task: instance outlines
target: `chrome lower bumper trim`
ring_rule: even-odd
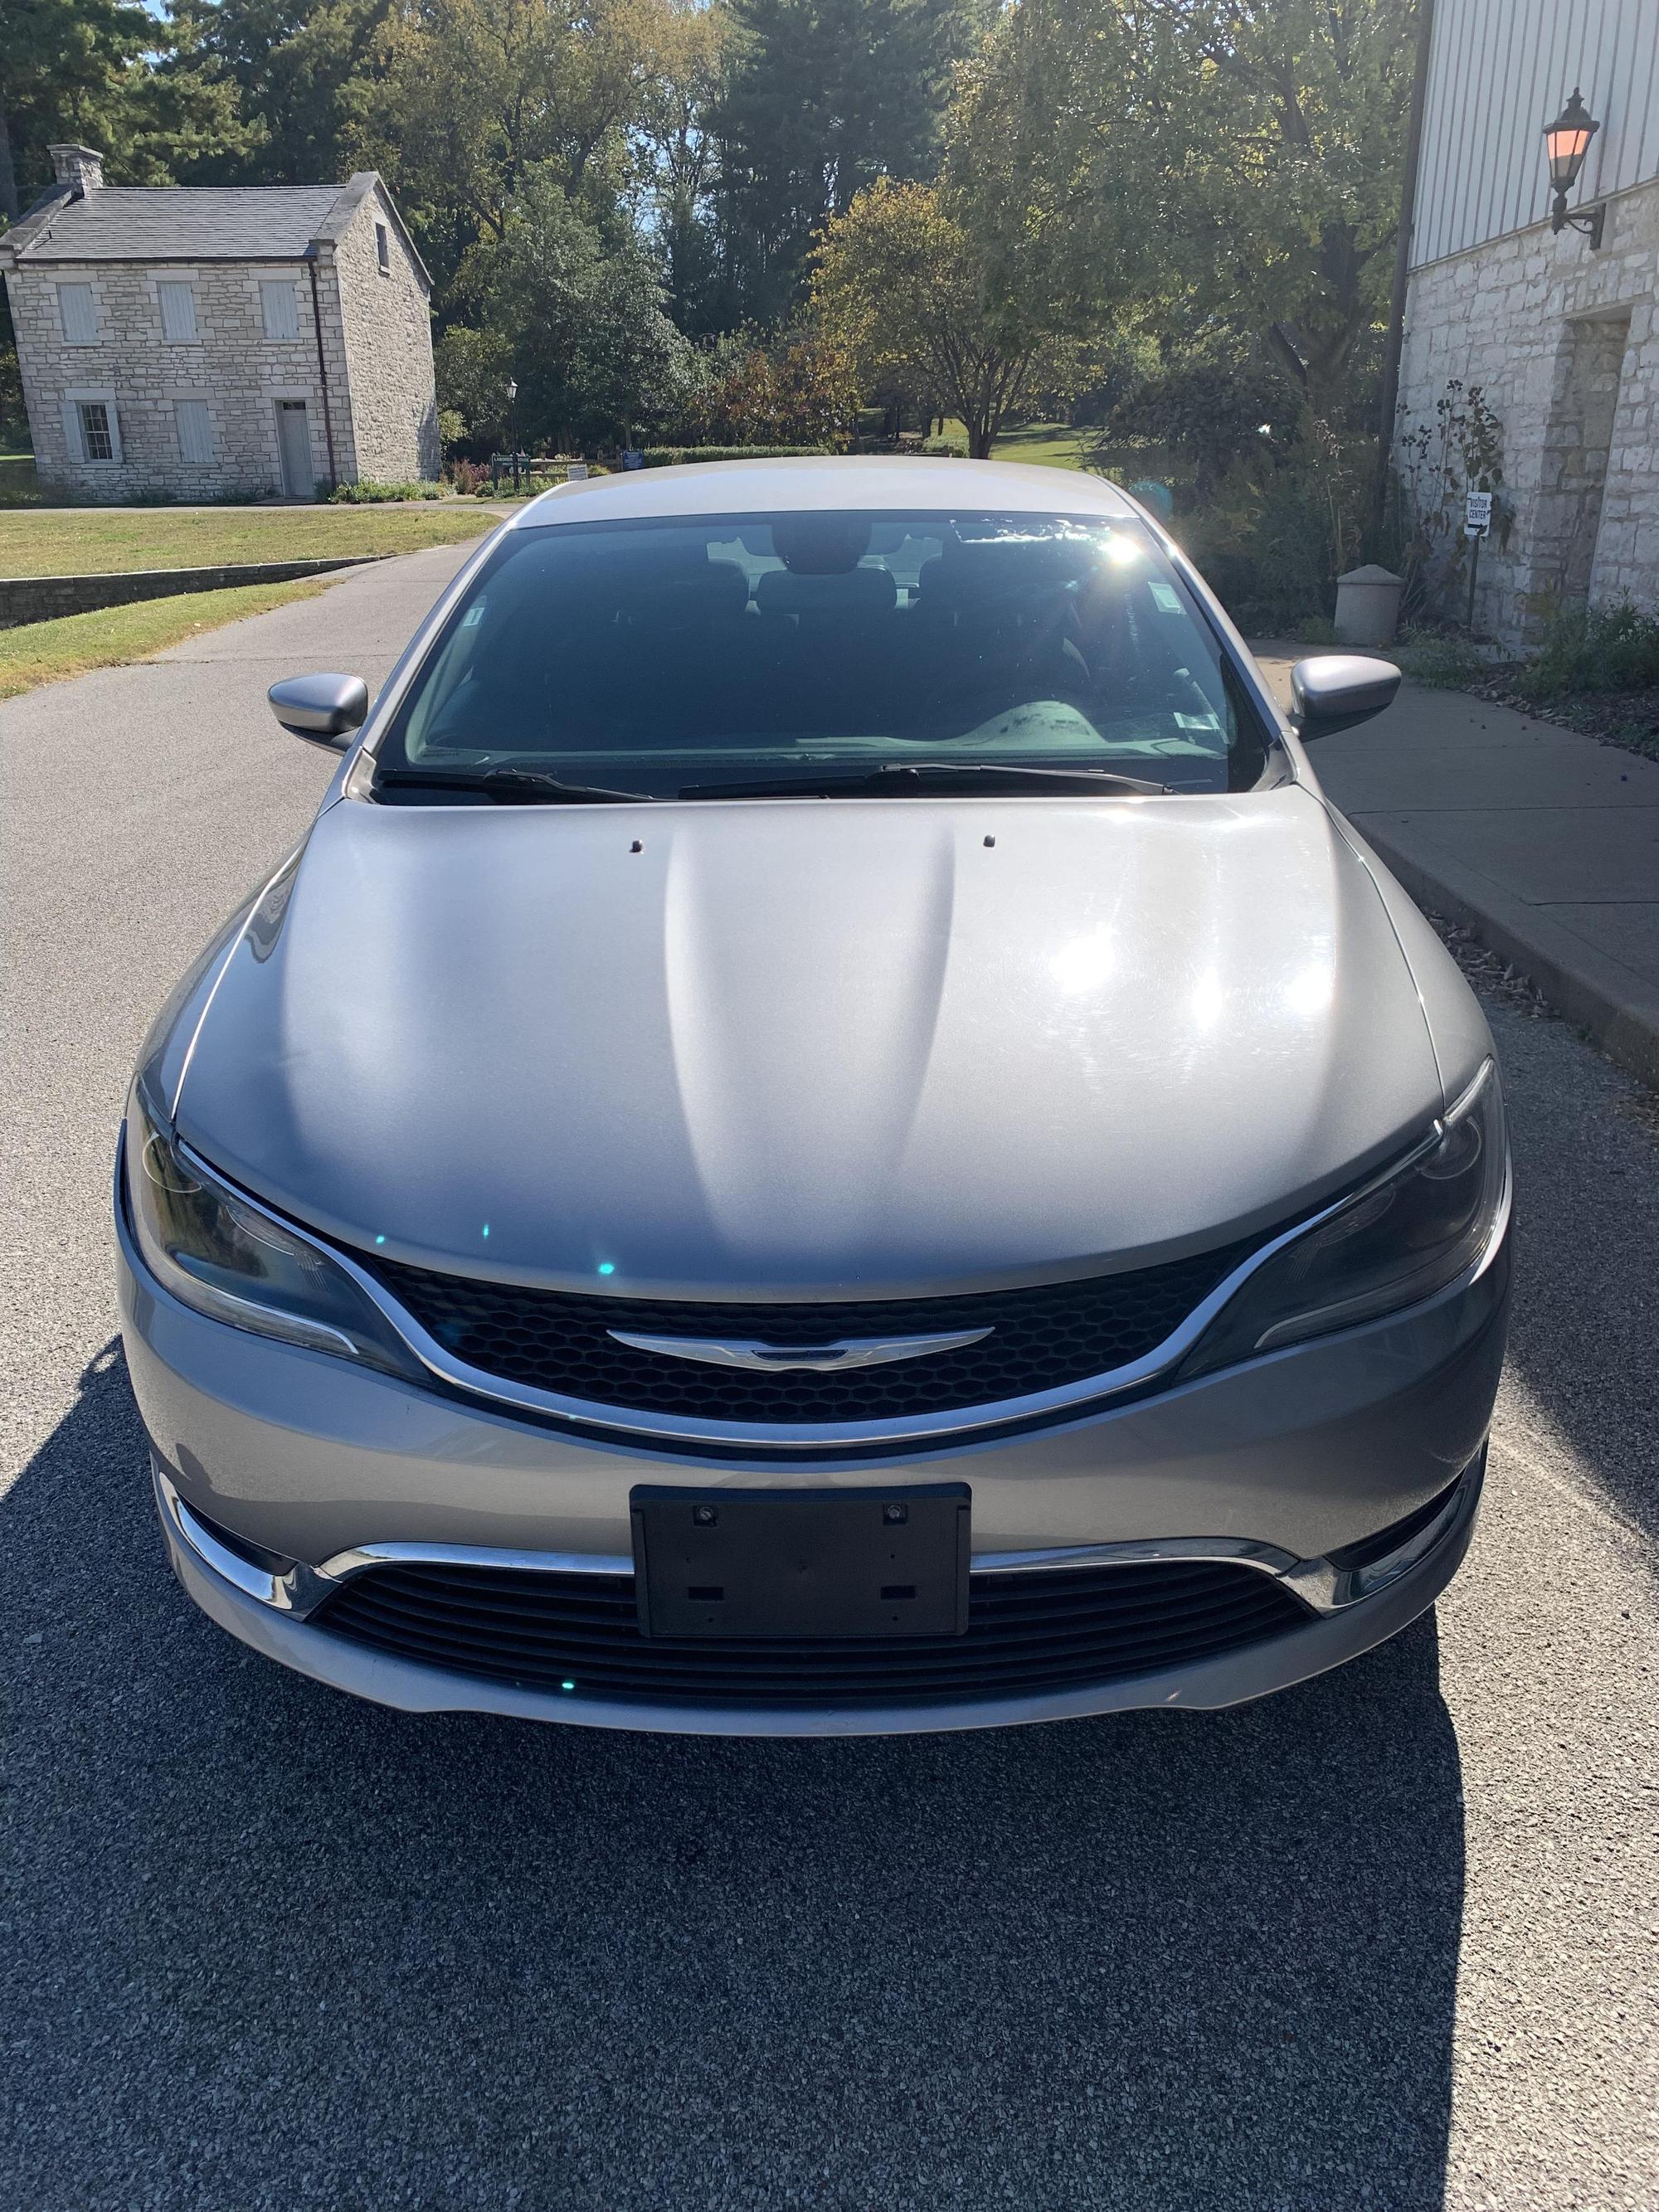
[[[1183,1561],[1236,1564],[1279,1578],[1316,1614],[1333,1614],[1377,1593],[1417,1565],[1475,1511],[1484,1474],[1484,1449],[1462,1474],[1443,1510],[1397,1550],[1357,1569],[1338,1569],[1327,1559],[1304,1560],[1273,1546],[1232,1538],[1170,1539],[975,1555],[969,1563],[972,1574]],[[632,1576],[635,1562],[627,1555],[577,1554],[414,1542],[383,1541],[343,1550],[315,1566],[300,1561],[281,1574],[261,1568],[223,1542],[189,1505],[158,1455],[152,1453],[151,1466],[159,1511],[166,1525],[204,1564],[243,1595],[271,1609],[302,1620],[351,1578],[380,1565],[423,1563],[605,1577]]]

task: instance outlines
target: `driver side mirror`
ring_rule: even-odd
[[[1393,702],[1401,681],[1401,671],[1389,661],[1365,655],[1331,654],[1302,659],[1291,671],[1292,707],[1291,723],[1304,743],[1358,725],[1382,712]]]
[[[369,702],[367,685],[361,678],[337,673],[317,673],[279,681],[269,688],[268,699],[278,723],[293,733],[343,751],[347,749],[352,733],[366,720]]]

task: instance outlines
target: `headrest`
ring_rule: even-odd
[[[749,600],[747,574],[735,562],[704,560],[691,563],[667,564],[630,578],[621,608],[625,621],[646,627],[743,615]]]
[[[881,567],[859,567],[836,574],[804,574],[786,569],[768,571],[758,579],[755,592],[756,604],[763,613],[817,617],[867,615],[892,610],[896,604],[897,586],[890,572]]]
[[[1036,544],[1017,539],[963,541],[947,538],[939,561],[927,564],[921,578],[923,589],[939,603],[958,608],[997,603],[1029,611],[1034,602],[1054,605],[1077,574],[1078,556],[1069,548],[1051,544]]]

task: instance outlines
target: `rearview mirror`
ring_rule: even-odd
[[[269,688],[268,699],[277,721],[289,732],[344,750],[351,735],[366,720],[369,702],[367,685],[361,678],[337,673],[317,673],[280,681]]]
[[[1400,668],[1387,660],[1365,655],[1332,654],[1304,659],[1291,669],[1292,726],[1304,742],[1353,726],[1382,712],[1394,701],[1402,678]]]

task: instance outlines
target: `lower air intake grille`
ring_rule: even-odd
[[[359,1574],[312,1617],[314,1625],[374,1649],[459,1673],[531,1689],[657,1704],[786,1708],[874,1706],[1014,1697],[1105,1683],[1210,1658],[1308,1624],[1307,1609],[1267,1574],[1224,1564],[1180,1562],[975,1575],[970,1581],[969,1629],[961,1637],[821,1642],[647,1639],[638,1629],[633,1578],[429,1564],[380,1566]]]
[[[915,1415],[988,1405],[1077,1382],[1131,1363],[1156,1349],[1261,1239],[1256,1238],[1156,1267],[1113,1275],[991,1293],[921,1299],[776,1304],[670,1302],[558,1292],[422,1269],[356,1255],[437,1341],[468,1365],[506,1380],[608,1407],[733,1421],[826,1423]],[[980,1340],[957,1350],[847,1372],[756,1371],[638,1350],[617,1342],[611,1330],[659,1336],[758,1341],[798,1348],[850,1339],[988,1331]]]

